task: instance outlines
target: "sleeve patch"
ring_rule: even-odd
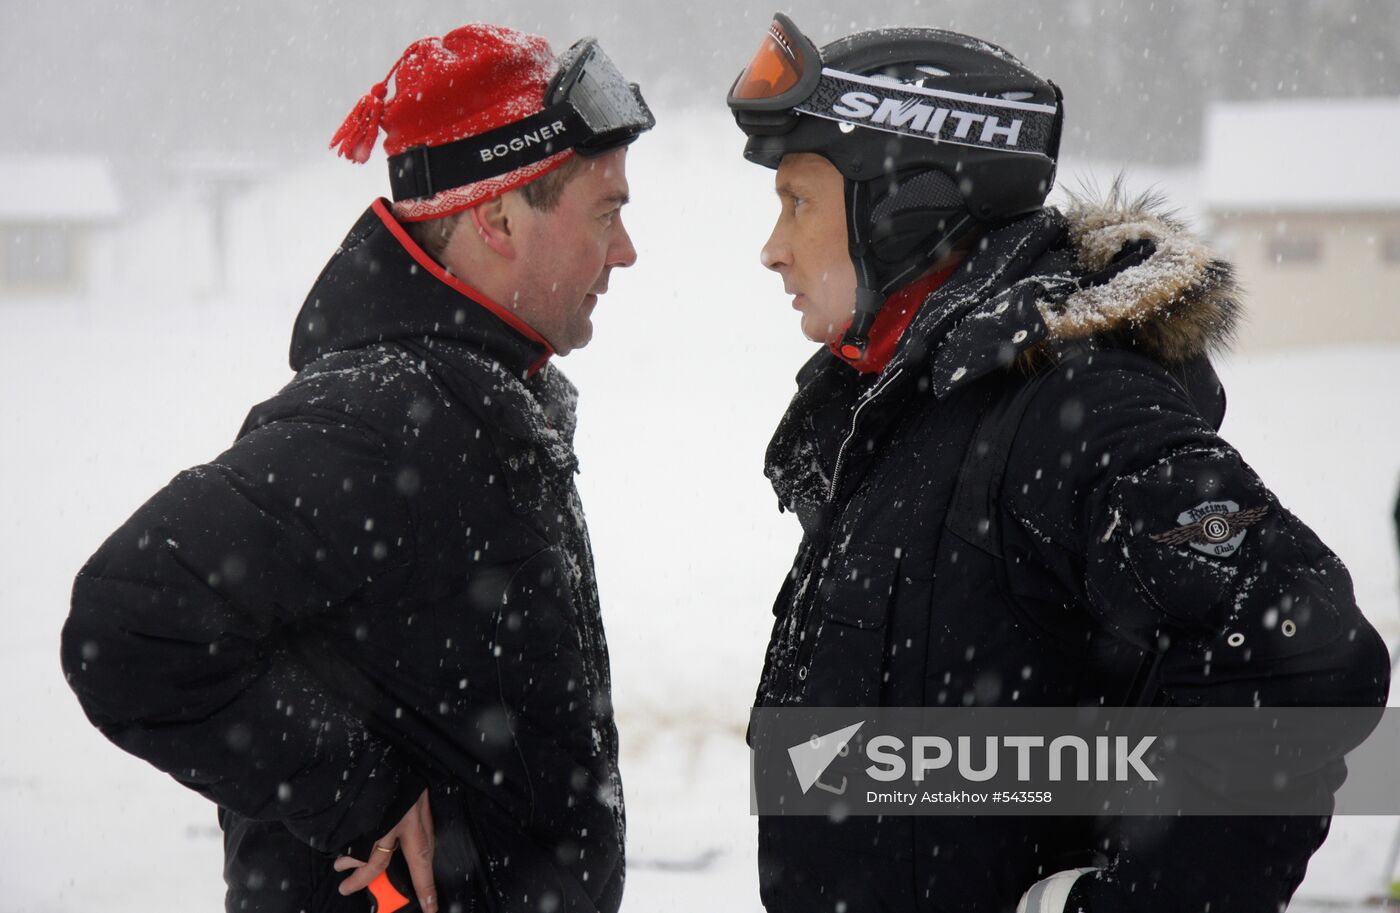
[[[1188,545],[1195,550],[1212,557],[1229,557],[1237,551],[1248,533],[1248,528],[1259,522],[1268,514],[1268,504],[1242,509],[1237,502],[1229,500],[1203,502],[1181,513],[1177,519],[1178,527],[1149,535],[1152,540],[1169,545]]]

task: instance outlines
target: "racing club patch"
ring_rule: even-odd
[[[1180,514],[1177,519],[1179,526],[1167,531],[1149,535],[1152,540],[1170,545],[1186,544],[1198,551],[1214,557],[1227,557],[1235,553],[1245,538],[1249,527],[1258,523],[1268,513],[1267,505],[1243,510],[1233,501],[1224,500],[1204,502]]]

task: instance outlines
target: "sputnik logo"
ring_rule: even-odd
[[[814,786],[837,795],[844,794],[848,781],[843,775],[839,788],[820,782],[820,777],[837,757],[849,754],[848,742],[863,725],[865,721],[857,723],[821,736],[815,736],[789,748],[788,753],[804,796]]]

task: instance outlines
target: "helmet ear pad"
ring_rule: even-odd
[[[913,279],[931,264],[951,251],[957,242],[977,225],[969,218],[956,182],[940,169],[908,169],[866,182],[871,185],[868,236],[873,270],[882,287],[897,287]]]

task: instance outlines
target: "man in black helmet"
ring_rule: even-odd
[[[1208,356],[1228,344],[1239,310],[1229,266],[1146,200],[1078,201],[1065,212],[1042,206],[1053,180],[1063,116],[1059,91],[997,46],[946,31],[907,29],[859,33],[818,49],[781,14],[729,96],[750,160],[776,169],[781,215],[762,253],[802,313],[802,332],[824,345],[798,373],[799,388],[767,451],[767,471],[782,504],[802,521],[804,541],[773,608],[776,619],[757,696],[757,706],[1129,706],[1143,704],[1383,706],[1388,688],[1387,651],[1355,605],[1346,568],[1217,435],[1225,401]],[[1288,902],[1329,825],[1317,818],[799,817],[759,819],[761,898],[770,911],[1214,911],[1276,913]]]

